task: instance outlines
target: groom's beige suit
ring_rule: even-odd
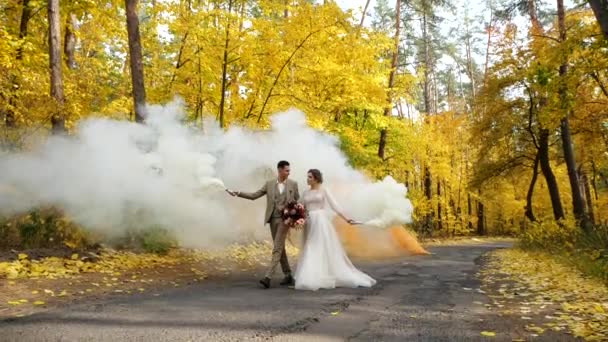
[[[236,196],[251,200],[255,200],[266,195],[267,201],[265,216],[265,223],[269,223],[274,244],[271,263],[265,276],[271,279],[279,262],[280,262],[282,270],[285,275],[291,275],[291,270],[288,261],[285,249],[285,242],[287,234],[289,228],[284,224],[281,215],[284,208],[290,202],[299,200],[299,194],[297,182],[288,179],[281,183],[276,179],[268,181],[257,191],[252,193],[238,192]]]

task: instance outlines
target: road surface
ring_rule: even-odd
[[[479,290],[479,282],[475,276],[483,254],[497,248],[510,247],[506,242],[436,247],[430,249],[433,255],[370,263],[357,263],[359,267],[378,280],[378,284],[372,289],[342,289],[305,292],[277,286],[265,291],[257,286],[258,274],[243,274],[225,280],[209,281],[179,289],[166,290],[156,295],[137,295],[107,302],[79,304],[25,317],[0,322],[0,340],[25,342],[34,341],[295,341],[489,341],[528,340],[529,334],[515,317],[500,317],[481,304],[491,300]],[[572,337],[562,334],[541,336],[534,339],[542,341],[573,341]],[[496,336],[492,338],[481,336],[482,331],[496,332]]]

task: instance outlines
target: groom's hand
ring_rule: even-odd
[[[226,192],[232,196],[235,197],[238,195],[238,192],[227,189],[226,188]]]

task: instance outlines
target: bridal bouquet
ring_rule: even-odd
[[[284,224],[291,228],[300,229],[304,226],[305,222],[306,212],[304,205],[296,202],[289,202],[283,210],[282,217]]]

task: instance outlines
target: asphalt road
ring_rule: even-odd
[[[481,304],[489,302],[489,298],[481,292],[475,274],[480,266],[480,256],[493,249],[507,247],[507,244],[490,243],[484,244],[440,247],[432,248],[433,256],[411,257],[381,262],[356,264],[380,282],[372,289],[341,289],[306,292],[279,287],[263,290],[256,285],[259,274],[244,274],[224,280],[210,281],[184,288],[164,291],[155,296],[151,294],[127,297],[112,301],[75,305],[30,316],[0,322],[0,341],[236,341],[259,340],[286,341],[449,341],[497,341],[528,340],[522,324],[514,318],[498,316]],[[541,336],[534,339],[545,341],[569,341],[574,339],[564,334]],[[481,336],[482,331],[496,331],[496,337],[490,338]]]

